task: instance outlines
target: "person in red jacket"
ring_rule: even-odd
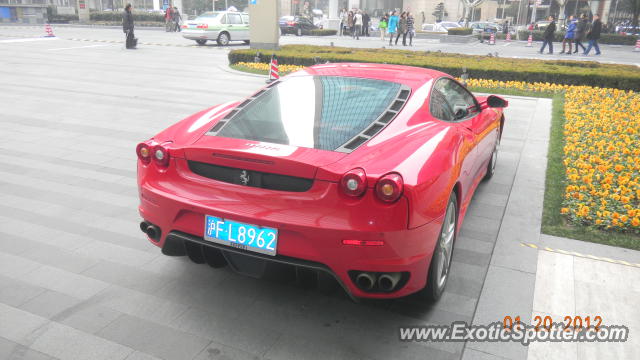
[[[173,19],[173,8],[170,6],[169,5],[165,11],[165,17],[164,15],[165,21],[165,31],[168,32],[172,31]]]

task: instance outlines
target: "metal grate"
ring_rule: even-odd
[[[265,189],[282,191],[297,192],[304,192],[309,190],[313,184],[313,179],[309,179],[284,175],[241,169],[193,161],[188,161],[189,169],[195,174],[215,180],[245,186],[256,187]]]

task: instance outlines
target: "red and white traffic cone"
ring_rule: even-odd
[[[511,40],[511,34],[509,33],[507,33],[506,38],[506,42],[511,42],[512,38]]]
[[[46,34],[45,37],[55,37],[55,36],[53,32],[52,28],[49,23],[45,24],[45,30]]]
[[[639,38],[636,42],[635,47],[633,51],[636,52],[640,51],[640,40]]]
[[[494,45],[496,44],[495,39],[495,34],[493,33],[490,34],[489,45]]]
[[[532,47],[533,38],[531,34],[530,34],[527,41],[527,45],[525,46],[529,47]]]
[[[269,79],[266,81],[269,83],[274,81],[279,80],[279,73],[277,57],[273,53],[270,64]]]

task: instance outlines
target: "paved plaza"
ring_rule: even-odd
[[[38,28],[0,26],[0,283],[0,359],[384,359],[640,359],[640,309],[635,305],[640,297],[640,265],[640,252],[541,235],[540,230],[551,108],[550,99],[511,97],[495,177],[479,186],[455,245],[451,276],[442,299],[432,306],[412,297],[400,300],[351,302],[341,290],[322,291],[282,279],[256,280],[225,270],[191,263],[186,257],[166,257],[145,239],[138,226],[135,145],[177,121],[212,105],[243,98],[265,85],[264,77],[228,70],[227,48],[194,46],[177,35],[153,30],[139,30],[140,50],[125,51],[121,29],[55,28],[58,38],[43,39]],[[623,324],[631,329],[628,343],[540,343],[526,347],[518,343],[399,342],[398,327],[464,321],[475,324],[487,324],[519,315],[528,324],[537,314],[601,316],[606,324]],[[601,257],[626,261],[628,266],[595,259]],[[640,60],[640,54],[631,53],[629,63]],[[302,41],[290,36],[282,43]]]

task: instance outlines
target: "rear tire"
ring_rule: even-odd
[[[198,45],[205,45],[207,41],[208,40],[204,40],[198,39],[199,40],[195,40]]]
[[[427,285],[419,294],[424,298],[430,302],[436,302],[442,295],[449,277],[453,248],[456,236],[458,212],[457,205],[457,197],[455,192],[452,192],[448,202],[443,223],[437,243],[431,261],[427,277]]]
[[[229,44],[230,38],[229,34],[225,32],[223,32],[219,34],[217,40],[217,44],[221,46],[225,46]]]
[[[498,154],[500,139],[500,133],[498,133],[498,139],[497,139],[489,162],[487,166],[487,171],[483,180],[488,180],[492,178],[495,172],[495,166],[496,168]]]

